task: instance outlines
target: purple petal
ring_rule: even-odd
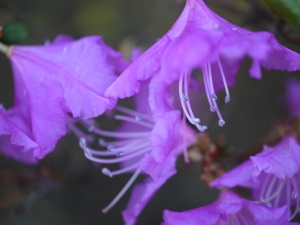
[[[40,146],[33,151],[34,157],[43,158],[48,153],[53,150],[57,142],[66,132],[66,120],[60,104],[63,100],[63,92],[61,86],[57,82],[37,77],[31,74],[30,72],[34,70],[35,74],[42,74],[44,71],[34,65],[35,62],[19,60],[13,63],[13,68],[15,84],[15,91],[14,108],[10,110],[10,115],[22,118],[23,124],[23,130],[28,130],[27,136],[28,135]],[[27,74],[24,74],[24,70],[28,72]]]
[[[254,167],[253,174],[252,172],[253,177],[257,177],[262,172],[273,175],[281,179],[290,178],[294,175],[299,172],[300,160],[299,161],[300,153],[300,147],[296,140],[289,136],[283,139],[279,144],[272,148],[265,146],[262,153],[255,156],[250,157]]]
[[[160,174],[157,176],[155,182],[152,178],[148,178],[141,184],[136,185],[133,190],[132,193],[131,197],[126,208],[122,213],[123,217],[124,220],[126,225],[131,225],[135,224],[135,222],[138,216],[149,201],[155,193],[170,177],[176,173],[175,164],[176,159],[172,157],[169,157],[169,160],[160,165]]]
[[[38,144],[36,143],[29,137],[20,128],[20,121],[16,121],[16,119],[9,118],[9,117],[1,105],[0,107],[0,149],[3,154],[8,157],[11,157],[19,161],[30,164],[34,164],[38,161],[33,155],[34,149],[38,148]]]
[[[155,124],[150,136],[151,140],[152,150],[151,154],[157,162],[163,162],[170,153],[172,149],[172,148],[176,147],[174,145],[174,135],[176,123],[179,121],[180,115],[180,111],[170,111],[172,112],[167,112],[163,117],[158,119]]]
[[[28,76],[25,71],[35,78],[41,80],[50,80],[55,81],[61,85],[63,90],[63,103],[64,109],[75,117],[86,119],[100,115],[108,108],[112,108],[116,102],[105,98],[104,99],[103,94],[106,88],[116,79],[115,68],[109,63],[114,59],[120,56],[112,50],[106,46],[100,37],[94,36],[80,39],[79,41],[67,42],[64,44],[57,44],[45,46],[29,47],[22,47],[18,46],[14,47],[12,54],[10,58],[13,64],[17,65],[22,63],[22,67],[18,69],[22,72],[22,77]]]
[[[169,37],[163,37],[155,44],[150,48],[128,67],[114,83],[109,87],[105,93],[105,96],[115,99],[129,97],[135,94],[139,91],[140,87],[140,82],[148,79],[158,72],[160,68],[160,60],[162,52],[166,45],[169,41]]]
[[[254,169],[253,163],[249,160],[229,171],[222,176],[213,181],[210,185],[212,187],[220,188],[224,186],[226,187],[230,187],[231,188],[237,186],[253,188],[257,187],[257,184],[253,182],[252,175],[252,173]]]

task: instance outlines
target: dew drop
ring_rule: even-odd
[[[230,96],[226,96],[225,99],[225,103],[229,103],[230,101]]]
[[[216,94],[212,94],[211,97],[213,101],[216,101],[217,99],[217,95]]]
[[[214,106],[211,106],[210,109],[211,112],[215,112],[216,110]]]
[[[117,152],[116,155],[118,157],[122,156],[124,153],[120,151],[121,152]]]
[[[219,126],[223,127],[225,125],[225,121],[221,119],[221,121],[220,119],[218,123],[219,125]]]
[[[108,147],[107,145],[107,149],[109,152],[113,152],[115,148],[114,146],[110,145]]]
[[[221,28],[219,24],[215,23],[214,26],[215,29],[219,30]]]

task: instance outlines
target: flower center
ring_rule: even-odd
[[[204,132],[208,127],[200,124],[200,118],[195,117],[189,100],[188,88],[189,80],[191,75],[191,71],[184,73],[180,76],[179,83],[179,94],[183,110],[189,122],[197,127],[199,131]],[[204,84],[207,97],[210,107],[211,112],[216,112],[219,118],[219,126],[224,126],[225,122],[222,117],[216,101],[217,100],[217,96],[215,93],[211,68],[211,64],[209,63],[203,67],[202,71]],[[218,57],[217,61],[220,72],[226,93],[225,102],[227,104],[230,100],[230,96],[227,83],[225,77],[221,63]]]
[[[106,150],[93,149],[87,146],[86,136],[80,137],[79,145],[83,149],[86,158],[94,162],[104,164],[125,163],[131,160],[142,156],[146,153],[151,151],[152,147],[150,141],[150,133],[154,126],[154,122],[152,117],[120,106],[116,106],[115,109],[126,115],[115,115],[115,119],[124,121],[133,124],[137,124],[145,128],[148,131],[136,132],[113,132],[100,129],[85,121],[83,121],[84,124],[90,132],[101,136],[119,139],[111,142],[106,141],[101,137],[98,142],[101,147],[106,147]],[[102,168],[102,173],[110,177],[132,171],[136,170],[130,179],[119,193],[107,207],[102,210],[103,213],[107,213],[119,200],[127,191],[142,171],[138,169],[139,165],[139,161],[137,158],[137,162],[132,164],[128,163],[122,168],[118,170],[112,171],[106,167]]]
[[[300,198],[299,194],[300,186],[299,182],[300,176],[299,172],[291,178],[287,179],[280,179],[273,175],[269,175],[267,174],[262,185],[262,187],[259,191],[259,201],[265,204],[270,207],[276,207],[288,204],[289,207],[296,205],[295,209],[289,220],[292,220],[300,210]]]

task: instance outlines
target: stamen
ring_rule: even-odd
[[[107,145],[107,149],[110,153],[111,152],[115,151],[115,146],[109,145],[108,147]]]
[[[295,217],[300,210],[300,200],[297,193],[295,192],[300,189],[299,188],[297,184],[297,180],[296,179],[297,175],[295,175],[291,180],[293,188],[292,196],[291,196],[293,201],[296,200],[296,207],[293,213],[288,220],[290,221],[291,220]]]
[[[147,121],[154,123],[153,118],[151,116],[141,113],[137,112],[133,110],[131,110],[127,108],[117,105],[113,108],[115,109],[126,114],[133,116],[138,116],[145,120],[149,120]]]
[[[225,122],[222,118],[221,121],[220,119],[218,123],[219,125],[219,126],[223,127],[225,124]]]
[[[103,213],[107,213],[121,198],[127,191],[136,179],[141,172],[142,171],[138,169],[138,170],[135,171],[135,172],[127,183],[120,192],[113,200],[109,205],[102,210]]]
[[[94,131],[96,134],[105,136],[109,137],[118,138],[132,138],[145,137],[149,137],[149,132],[113,132],[102,130],[98,128],[95,128]]]
[[[90,135],[86,134],[80,130],[77,126],[74,125],[74,123],[71,118],[67,118],[70,116],[66,116],[67,124],[68,129],[74,133],[77,138],[84,137],[87,141],[88,142],[92,142],[94,139],[94,137]]]
[[[186,118],[185,114],[183,114],[183,136],[182,134],[184,147],[183,150],[184,160],[186,164],[189,164],[190,162],[188,155],[187,145],[186,140],[186,135],[184,135],[185,132],[186,134],[186,125],[187,127],[186,122]]]
[[[286,194],[287,198],[286,196],[287,202],[288,207],[291,207],[291,190],[290,192],[291,188],[291,185],[290,180],[288,180],[286,190]]]
[[[190,74],[191,73],[186,73],[188,74],[183,74],[180,76],[179,83],[179,95],[181,99],[181,103],[184,113],[191,124],[195,125],[198,129],[199,131],[204,132],[207,128],[206,126],[202,126],[198,123],[200,123],[200,119],[195,117],[192,110],[190,103],[188,99],[188,81]],[[183,98],[182,96],[187,96]],[[183,88],[184,86],[184,90],[183,92]]]
[[[110,177],[112,177],[116,175],[122,174],[133,170],[133,169],[137,169],[139,165],[139,163],[134,164],[132,165],[119,170],[114,171],[110,171],[108,168],[104,168],[102,169],[102,173]]]
[[[259,198],[260,202],[264,202],[264,194],[270,179],[271,179],[272,176],[266,174],[266,176],[262,185],[262,187],[260,191]]]
[[[147,127],[151,129],[153,128],[153,124],[152,123],[150,124],[151,123],[141,121],[141,119],[140,119],[141,117],[138,117],[138,119],[134,118],[132,118],[125,116],[119,115],[115,115],[115,119],[129,122],[135,123],[145,127]]]
[[[124,144],[131,143],[132,141],[131,139],[129,140],[116,141],[110,142],[106,142],[104,139],[100,138],[98,142],[100,146],[105,147],[111,147],[115,148],[113,147],[123,146]]]
[[[96,158],[87,154],[85,154],[86,158],[87,158],[92,161],[99,163],[108,164],[118,163],[129,160],[129,159],[134,158],[147,152],[151,151],[152,150],[151,146],[140,151],[134,150],[136,151],[131,154],[125,155],[127,156],[111,159],[106,159]]]
[[[219,57],[217,58],[218,64],[222,78],[224,86],[226,92],[225,103],[228,103],[230,100],[230,96],[226,80],[223,70]]]
[[[89,125],[88,127],[88,131],[91,132],[93,132],[95,128],[94,125]]]
[[[189,97],[182,93],[181,94],[181,100],[184,101],[189,101]]]
[[[267,201],[269,196],[270,196],[270,195],[277,180],[277,177],[276,177],[272,175],[272,177],[271,182],[270,182],[267,190],[266,193],[265,197],[267,198],[264,199],[264,203],[267,203],[269,206],[269,201]],[[270,206],[271,208],[271,203]]]
[[[210,64],[208,64],[205,68],[204,66],[203,75],[204,85],[205,87],[207,98],[209,102],[210,106],[210,110],[214,112],[215,111],[216,111],[218,116],[220,120],[219,119],[219,124],[220,126],[224,126],[225,125],[225,121],[223,119],[217,104],[213,99],[214,98],[210,97],[215,95],[214,92],[213,88],[211,72],[208,71],[212,70],[210,68]]]
[[[190,75],[190,73],[187,73],[184,77],[184,92],[187,97],[188,95],[188,87]],[[200,119],[199,118],[195,118],[194,114],[190,104],[191,103],[187,102],[188,111],[193,118],[195,119],[192,120],[196,123],[200,123]]]
[[[142,119],[142,117],[138,115],[136,115],[135,118],[136,121],[141,121]]]
[[[273,181],[269,187],[266,193],[266,198],[261,202],[265,203],[269,203],[270,201],[270,204],[273,208],[275,203],[273,205],[271,202],[275,197],[280,196],[280,194],[287,181],[288,180],[281,180],[275,177],[274,177],[272,181],[271,182]],[[278,181],[278,182],[275,186],[275,187],[278,186],[278,187],[275,192],[271,195],[270,194],[272,193],[270,193],[273,188],[276,181]]]
[[[209,84],[210,89],[211,93],[211,99],[214,101],[218,100],[217,99],[217,97],[215,93],[213,83],[211,69],[211,65],[209,62],[207,65],[208,70]]]

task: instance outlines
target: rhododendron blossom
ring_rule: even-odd
[[[36,158],[42,158],[48,153],[53,150],[57,142],[66,133],[66,120],[65,116],[67,113],[74,117],[78,117],[82,119],[86,119],[100,115],[108,108],[112,108],[116,101],[105,98],[103,94],[105,90],[116,78],[116,71],[120,72],[128,65],[122,60],[122,56],[104,44],[101,37],[95,36],[88,37],[75,41],[66,36],[60,36],[52,43],[47,43],[43,46],[18,46],[6,47],[1,43],[1,50],[6,53],[12,64],[14,79],[15,90],[13,107],[5,112],[3,108],[1,113],[6,114],[6,118],[11,118],[9,123],[12,123],[17,128],[10,131],[1,131],[1,135],[11,135],[11,149],[6,143],[5,147],[1,146],[4,142],[0,142],[0,149],[8,156],[15,156],[19,154],[31,155]],[[26,143],[19,143],[14,137],[26,134],[36,145],[26,145]],[[7,155],[6,153],[10,151],[18,151]]]
[[[287,136],[277,145],[273,147],[265,146],[262,152],[254,156],[250,157],[250,160],[245,162],[222,176],[211,183],[211,186],[220,188],[221,186],[232,187],[239,186],[251,188],[253,192],[253,196],[254,200],[258,201],[270,207],[275,207],[284,205],[291,206],[296,206],[292,218],[300,211],[300,186],[299,182],[300,178],[300,146],[296,139],[291,136]]]
[[[145,173],[149,176],[143,184],[139,184],[134,188],[132,196],[126,208],[123,212],[123,217],[126,224],[134,224],[136,219],[144,207],[154,194],[166,181],[170,177],[176,173],[175,164],[177,156],[187,147],[193,143],[196,137],[194,132],[181,120],[179,111],[174,111],[166,112],[165,115],[155,120],[151,117],[149,106],[144,98],[145,90],[137,95],[135,99],[137,112],[117,105],[114,109],[124,114],[115,115],[116,119],[125,121],[118,132],[106,131],[98,128],[94,125],[86,125],[90,131],[103,137],[107,137],[116,138],[117,140],[112,142],[108,142],[101,138],[99,143],[102,147],[106,147],[107,151],[93,149],[88,146],[84,137],[80,139],[80,145],[84,151],[86,158],[94,162],[105,164],[112,164],[119,163],[122,168],[113,172],[106,167],[102,168],[102,172],[110,177],[129,172],[133,172],[133,176],[114,200],[102,212],[106,212],[117,202],[132,184],[136,178],[141,172]]]
[[[225,122],[218,107],[216,93],[224,88],[226,92],[225,102],[230,102],[230,96],[228,86],[234,85],[235,75],[244,57],[249,56],[252,60],[252,65],[249,71],[251,77],[259,79],[262,77],[260,67],[262,66],[269,70],[272,69],[294,71],[300,68],[300,58],[298,54],[284,47],[277,42],[273,34],[266,32],[252,32],[234,25],[221,18],[209,9],[205,4],[203,0],[187,0],[186,5],[181,15],[171,29],[156,43],[144,53],[124,71],[121,75],[106,91],[104,95],[115,98],[123,98],[131,96],[139,92],[141,81],[151,78],[149,97],[149,102],[155,118],[162,116],[167,111],[172,110],[164,97],[168,89],[169,85],[176,81],[179,81],[179,97],[182,103],[182,107],[185,114],[190,123],[195,125],[200,131],[204,131],[207,127],[200,124],[200,119],[194,115],[192,107],[189,101],[189,83],[194,70],[201,69],[204,85],[211,111],[216,112],[219,118],[219,125],[224,126]]]
[[[192,225],[196,224],[207,225],[246,225],[250,224],[257,225],[277,225],[300,224],[298,223],[293,223],[286,221],[289,216],[289,210],[287,206],[278,207],[274,208],[269,208],[262,205],[256,204],[249,201],[238,196],[230,191],[223,191],[218,200],[213,203],[209,205],[186,211],[182,212],[173,212],[166,210],[164,212],[164,221],[163,225]]]

